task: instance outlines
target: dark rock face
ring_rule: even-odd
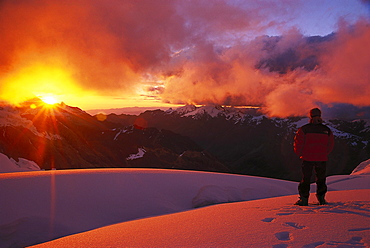
[[[231,173],[254,175],[292,180],[300,180],[301,173],[300,169],[301,161],[293,152],[293,141],[295,133],[300,126],[307,123],[308,119],[300,117],[292,117],[284,119],[274,118],[268,118],[252,110],[241,111],[216,107],[208,112],[201,108],[196,108],[188,106],[177,111],[146,111],[138,116],[147,120],[149,126],[169,130],[190,138],[202,147],[207,153],[211,154],[228,167]],[[361,162],[370,157],[370,148],[369,144],[370,136],[369,128],[364,120],[351,121],[339,120],[331,120],[326,123],[334,132],[336,144],[334,150],[330,155],[330,159],[328,163],[328,171],[329,175],[340,174],[348,174]],[[107,117],[107,122],[122,123],[127,123],[127,115]]]
[[[104,167],[128,167],[161,168],[192,169],[225,172],[230,171],[214,157],[209,154],[204,153],[202,148],[189,138],[168,130],[139,126],[135,124],[136,117],[128,116],[127,125],[105,122],[101,122],[79,109],[61,105],[52,110],[46,110],[39,108],[30,110],[28,106],[20,108],[2,107],[3,116],[0,118],[7,118],[10,112],[15,121],[6,125],[0,125],[0,152],[15,159],[24,158],[35,162],[43,169],[99,168]]]
[[[41,107],[32,110],[27,106],[17,108],[6,106],[0,106],[0,152],[15,159],[24,158],[35,162],[43,169],[99,168],[105,167],[165,168],[235,173],[293,180],[300,180],[300,161],[293,151],[293,139],[297,128],[309,121],[299,117],[283,119],[266,117],[251,109],[241,110],[217,106],[200,108],[189,106],[176,110],[160,111],[162,110],[146,111],[138,116],[110,114],[101,121],[79,109],[60,104],[52,110],[46,110]],[[370,158],[370,129],[364,120],[351,121],[333,120],[326,123],[334,132],[336,144],[328,163],[328,174],[348,174],[361,162]]]

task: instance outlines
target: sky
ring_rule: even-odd
[[[62,1],[30,0],[2,0],[0,4],[0,80],[0,99],[16,104],[33,97],[52,97],[69,105],[79,107],[85,110],[103,108],[174,106],[189,104],[214,104],[238,106],[257,106],[266,114],[281,117],[304,114],[313,107],[322,107],[334,105],[364,107],[370,106],[370,77],[369,73],[370,57],[368,46],[370,42],[370,1],[358,0],[318,1],[274,0],[217,0],[213,1],[191,0],[128,1],[110,0],[70,0]]]

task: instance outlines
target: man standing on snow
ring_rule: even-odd
[[[322,123],[321,112],[319,108],[315,108],[310,111],[310,123],[307,124],[298,129],[294,139],[294,152],[303,160],[302,167],[302,179],[298,187],[300,198],[296,203],[296,205],[307,206],[308,202],[310,187],[310,182],[313,169],[315,169],[317,189],[316,195],[320,205],[326,204],[325,195],[327,191],[326,180],[326,162],[328,159],[328,155],[332,150],[334,146],[334,139],[332,131],[327,126]]]

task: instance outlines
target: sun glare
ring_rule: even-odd
[[[51,105],[53,105],[60,102],[58,100],[56,97],[52,96],[43,96],[45,97],[41,97],[41,100],[45,103]]]
[[[68,100],[72,102],[81,98],[86,92],[81,89],[76,82],[70,70],[61,66],[56,66],[37,63],[11,72],[5,77],[0,79],[0,99],[7,101],[13,104],[17,105],[30,99],[37,97],[43,101],[47,105],[53,106],[54,105],[61,102],[61,99],[68,104]]]

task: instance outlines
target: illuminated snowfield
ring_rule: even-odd
[[[297,198],[297,183],[274,179],[214,173],[173,170],[141,169],[109,169],[21,172],[0,174],[0,199],[7,199],[0,206],[0,247],[22,247],[53,240],[36,247],[172,247],[176,246],[229,247],[233,246],[256,247],[337,247],[341,245],[353,247],[367,247],[370,243],[369,213],[370,199],[369,161],[365,161],[353,175],[333,176],[328,178],[329,191],[328,196],[329,205],[319,206],[314,204],[316,200],[313,193],[308,207],[293,206]]]

